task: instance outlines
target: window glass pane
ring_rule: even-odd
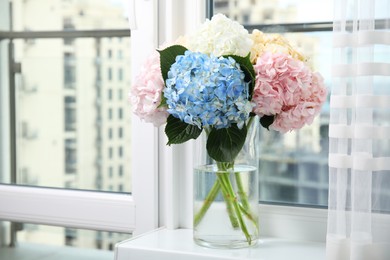
[[[333,17],[333,1],[313,0],[214,0],[214,13],[221,13],[225,14],[230,18],[244,24],[294,23],[311,22],[317,22],[332,21]]]
[[[33,243],[37,245],[54,246],[67,246],[97,249],[104,251],[113,251],[116,243],[130,238],[131,234],[87,230],[40,225],[30,224],[20,224],[17,233],[17,237],[18,243]]]
[[[66,50],[62,40],[37,39],[32,47],[21,40],[15,40],[15,45],[18,52],[17,60],[22,66],[22,72],[16,76],[17,104],[17,119],[18,183],[23,184],[56,187],[64,187],[66,182],[71,188],[109,190],[105,183],[109,182],[104,171],[109,163],[124,166],[124,172],[128,179],[124,183],[124,191],[130,192],[130,180],[129,149],[121,149],[120,156],[116,156],[111,147],[116,141],[121,140],[125,147],[130,147],[130,139],[120,138],[115,130],[120,126],[125,132],[130,131],[130,124],[123,119],[132,117],[126,100],[115,102],[111,101],[112,89],[111,83],[99,74],[108,64],[107,58],[99,57],[101,50],[109,46],[121,44],[128,45],[129,37],[120,42],[111,42],[108,38],[96,39],[75,39],[71,50]],[[126,91],[129,87],[127,81],[115,82],[115,88]],[[129,72],[129,68],[125,61],[115,60],[116,66],[120,66],[125,71]],[[108,93],[108,98],[101,98],[102,93]],[[129,73],[123,73],[123,77],[129,77]],[[105,153],[108,148],[112,152]],[[115,157],[115,161],[108,160]]]
[[[329,97],[327,102],[323,107],[321,113],[310,126],[306,126],[298,131],[294,131],[290,133],[280,134],[274,131],[261,130],[262,134],[259,144],[261,149],[260,168],[260,200],[266,202],[289,203],[322,206],[326,206],[328,201],[328,135],[329,113]],[[331,59],[332,55],[331,32],[312,32],[310,33],[289,33],[283,34],[293,45],[301,50],[308,58],[308,62],[315,70],[320,72],[323,76],[329,92],[331,83]]]
[[[262,129],[259,142],[260,152],[260,167],[259,171],[260,181],[260,200],[267,203],[300,204],[320,206],[326,206],[328,198],[328,167],[327,163],[328,143],[329,102],[324,105],[321,113],[310,126],[306,126],[300,130],[285,134],[281,134],[271,130]],[[275,24],[276,29],[280,23],[295,23],[331,21],[332,7],[330,1],[304,0],[260,0],[256,1],[214,0],[214,13],[223,13],[240,22],[255,27],[264,24]],[[320,72],[324,78],[326,84],[330,90],[331,75],[332,39],[331,32],[297,32],[283,34],[290,42],[294,46],[308,57],[308,62],[315,70]],[[310,11],[306,11],[311,7]]]
[[[124,7],[125,1],[113,0],[52,0],[54,1],[41,0],[27,1],[13,0],[14,13],[13,11],[15,29],[27,30],[32,31],[40,31],[57,30],[60,28],[66,30],[83,30],[106,29],[123,29],[128,27],[123,24],[119,24],[115,21],[121,21],[125,15],[126,8]]]
[[[130,135],[121,133],[129,133],[130,129],[131,110],[126,99],[118,100],[117,93],[127,92],[130,87],[130,36],[122,35],[105,37],[104,33],[112,33],[111,29],[129,29],[122,1],[101,0],[97,1],[57,0],[50,2],[39,0],[36,1],[13,1],[13,30],[22,32],[33,31],[59,31],[58,36],[48,38],[38,35],[14,40],[15,64],[20,64],[21,70],[15,72],[16,116],[17,184],[64,188],[131,192],[130,153]],[[67,38],[60,31],[78,31],[87,29],[92,30],[108,29],[96,36]],[[123,175],[121,179],[112,180],[120,166]],[[119,52],[122,59],[116,58]]]

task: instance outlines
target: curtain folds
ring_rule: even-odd
[[[330,104],[329,147],[329,200],[327,246],[327,260],[390,260],[390,254],[390,0],[334,0],[334,29],[333,46],[334,50],[333,81]]]

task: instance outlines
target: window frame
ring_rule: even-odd
[[[156,197],[157,189],[151,185],[141,191],[134,187],[132,194],[50,188],[40,187],[32,187],[8,184],[0,184],[0,220],[19,222],[108,231],[130,233],[143,230],[153,229],[157,227],[157,222],[152,219],[137,216],[137,214],[156,215],[157,206]],[[157,181],[156,166],[158,162],[156,147],[158,140],[154,128],[134,118],[132,122],[132,137],[138,139],[132,143],[132,159],[138,163],[133,165],[132,172],[138,172],[142,168],[143,174],[133,178],[133,187],[142,186],[142,183],[152,183]],[[139,20],[139,32],[135,32],[130,39],[132,48],[131,53],[132,75],[136,75],[133,69],[139,67],[142,55],[145,57],[145,46],[156,47],[157,32],[156,28],[157,20],[156,12],[157,8],[157,1],[140,1],[137,5],[137,12],[142,13]],[[2,77],[0,84],[4,85],[0,97],[2,101],[0,107],[2,115],[7,115],[0,118],[1,135],[0,152],[2,165],[0,170],[4,178],[0,180],[4,182],[10,182],[6,178],[11,171],[9,151],[11,147],[9,140],[10,131],[8,82],[7,77]],[[0,41],[0,58],[1,73],[8,74],[8,62],[7,47],[4,41]],[[7,7],[1,10],[9,10],[8,1],[0,0],[2,5]],[[8,15],[4,15],[4,23],[8,25]],[[7,33],[5,25],[3,33]]]
[[[135,204],[132,196],[124,193],[120,194],[105,192],[92,191],[72,190],[50,188],[19,186],[0,184],[0,202],[1,208],[0,215],[0,219],[16,222],[61,226],[66,227],[129,233],[136,228],[135,219]]]

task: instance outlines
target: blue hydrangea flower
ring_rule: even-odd
[[[252,109],[251,103],[248,99],[248,85],[244,80],[245,75],[241,70],[239,64],[232,58],[217,57],[195,52],[186,51],[184,55],[177,56],[175,62],[169,70],[164,93],[168,107],[168,113],[188,124],[195,125],[200,128],[203,126],[212,126],[218,129],[230,127],[232,123],[237,123],[241,129],[247,119]]]

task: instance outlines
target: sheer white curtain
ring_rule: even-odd
[[[333,82],[331,98],[331,110],[329,134],[330,142],[329,165],[329,206],[327,248],[327,260],[390,260],[390,254],[390,19],[390,0],[334,0],[335,4],[334,33],[334,47]]]

